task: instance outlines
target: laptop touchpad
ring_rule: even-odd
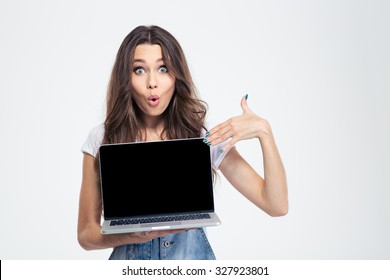
[[[162,226],[160,227],[165,227],[168,225],[165,223],[153,223],[153,228],[159,227]],[[169,222],[170,225],[181,225],[181,222]],[[146,224],[142,225],[140,226],[142,227],[150,227],[150,225]]]

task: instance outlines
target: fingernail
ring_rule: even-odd
[[[246,101],[248,98],[248,94],[246,94],[245,97]]]
[[[211,142],[209,142],[205,143],[209,146],[211,146]]]
[[[218,152],[223,153],[223,150],[222,149]]]
[[[206,143],[207,141],[207,139],[203,139],[203,142]]]
[[[210,132],[206,132],[205,136],[208,137],[210,134]]]

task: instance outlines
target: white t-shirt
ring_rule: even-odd
[[[81,149],[82,152],[89,154],[95,157],[101,144],[103,140],[104,134],[104,124],[100,124],[92,129],[89,134],[86,140],[82,146]],[[219,168],[219,166],[225,156],[229,151],[226,151],[220,154],[220,151],[226,144],[228,140],[215,146],[211,146],[211,161],[213,166],[217,171]],[[206,132],[202,130],[201,136],[204,137]]]

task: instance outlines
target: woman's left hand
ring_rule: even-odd
[[[261,141],[262,138],[272,134],[272,132],[269,124],[266,120],[261,118],[251,111],[247,103],[246,97],[244,96],[241,101],[241,106],[244,114],[237,116],[233,117],[211,129],[207,135],[206,139],[212,145],[216,145],[226,140],[230,139],[221,151],[221,153],[227,151],[232,147],[239,141],[248,139],[257,138]]]

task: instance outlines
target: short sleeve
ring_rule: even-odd
[[[224,158],[228,153],[231,149],[231,147],[229,150],[225,151],[222,154],[220,151],[229,141],[230,139],[227,140],[217,145],[213,146],[210,147],[211,159],[212,164],[214,169],[218,170],[221,163]],[[206,131],[202,130],[202,137],[206,137],[205,136]],[[206,122],[206,127],[209,128],[209,126]]]
[[[103,140],[104,132],[104,124],[100,124],[92,129],[89,134],[86,140],[81,147],[81,152],[89,154],[96,158],[96,155],[101,144]]]
[[[226,145],[229,140],[227,140],[215,146],[212,146],[211,149],[211,157],[212,163],[215,169],[218,170],[221,163],[224,158],[231,149],[231,148],[227,151],[222,152],[224,153],[220,153],[220,150]]]

